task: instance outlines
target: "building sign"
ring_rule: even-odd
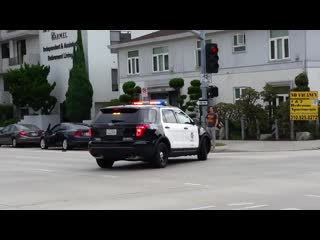
[[[290,92],[290,120],[317,120],[318,118],[318,92],[316,91],[311,91],[309,92]]]
[[[141,94],[142,92],[142,97],[148,97],[148,92],[147,88],[142,88]]]
[[[48,61],[58,60],[60,59],[69,58],[73,58],[73,47],[74,47],[76,43],[68,41],[68,32],[57,33],[55,30],[43,30],[43,34],[49,34],[50,36],[51,44],[47,46],[42,46],[42,51],[43,53],[48,52]],[[58,52],[58,53],[55,52],[59,51]]]

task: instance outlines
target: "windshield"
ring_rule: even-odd
[[[101,109],[101,110],[93,123],[98,124],[119,123],[131,124],[144,123],[154,123],[156,120],[156,110],[152,109],[147,109],[125,108],[108,108],[106,109]]]

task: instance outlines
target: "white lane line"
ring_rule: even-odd
[[[198,210],[205,209],[214,208],[217,206],[211,205],[210,206],[206,206],[194,208],[186,209],[189,210]]]
[[[264,207],[269,205],[264,204],[266,205],[258,205],[245,207],[236,209],[231,209],[234,210],[240,210],[251,209]]]
[[[309,197],[316,197],[320,198],[320,195],[315,195],[309,194],[304,196]]]
[[[184,185],[195,186],[201,186],[203,184],[190,183],[184,183]]]
[[[26,170],[37,171],[50,172],[56,172],[54,170],[42,169],[24,169]]]
[[[119,176],[109,175],[101,175],[102,177],[111,178],[119,178]]]
[[[21,156],[17,155],[19,156],[13,156],[14,158],[29,159],[41,159],[41,157],[35,156]]]
[[[279,210],[300,210],[302,209],[294,208],[286,208],[282,209]]]
[[[231,203],[227,205],[229,206],[236,206],[251,205],[255,203],[252,202],[241,202],[237,203]]]

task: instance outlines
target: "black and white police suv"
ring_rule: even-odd
[[[165,101],[156,100],[145,102],[135,102],[131,105],[102,108],[96,118],[93,122],[91,131],[92,137],[89,143],[89,151],[92,156],[96,158],[97,164],[102,168],[111,168],[116,160],[129,160],[148,161],[158,168],[163,168],[167,165],[168,157],[174,157],[192,155],[197,155],[199,160],[206,160],[211,147],[211,141],[210,136],[204,128],[197,126],[190,117],[177,107],[168,106]]]

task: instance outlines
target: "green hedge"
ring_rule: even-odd
[[[14,110],[13,105],[0,105],[0,121],[4,121],[8,119],[12,119],[14,114]]]

